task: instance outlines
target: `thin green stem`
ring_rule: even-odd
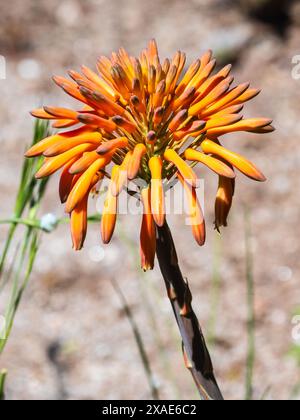
[[[0,400],[4,400],[5,398],[5,382],[7,375],[7,371],[5,370],[1,370],[0,375]]]
[[[10,335],[16,313],[22,297],[24,292],[26,288],[31,274],[38,249],[38,232],[28,232],[27,237],[28,241],[31,235],[31,240],[29,250],[28,261],[24,276],[23,281],[19,288],[17,288],[19,281],[19,275],[24,263],[26,254],[27,247],[22,249],[21,254],[20,262],[14,281],[13,289],[10,302],[8,308],[6,319],[7,324],[6,327],[6,334],[5,339],[0,341],[0,355],[4,349]],[[25,244],[25,239],[24,241],[23,247]]]
[[[42,161],[41,157],[36,159],[24,159],[15,205],[14,210],[14,215],[11,222],[8,222],[11,224],[4,247],[0,260],[0,277],[3,273],[6,260],[18,223],[17,219],[21,218],[23,214],[28,207],[31,208],[38,204],[44,193],[48,180],[36,180],[34,175],[40,166]],[[32,146],[38,141],[47,136],[48,132],[48,124],[42,121],[37,120],[36,124],[35,124],[33,140],[31,144]]]
[[[132,329],[137,346],[150,388],[153,400],[159,400],[159,394],[155,379],[152,370],[151,366],[140,331],[125,297],[120,287],[116,281],[112,280],[112,284],[119,298]]]
[[[22,225],[40,230],[47,232],[48,232],[42,225],[42,219],[36,218],[31,219],[27,218],[18,218],[12,217],[14,218],[5,219],[1,219],[0,221],[0,225],[3,224],[12,224],[13,226]],[[95,222],[95,223],[101,221],[101,215],[97,214],[95,214],[88,217],[88,221],[92,223]],[[67,217],[64,217],[57,220],[57,225],[68,223],[71,220]]]

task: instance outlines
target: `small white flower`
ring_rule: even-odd
[[[40,224],[41,229],[42,229],[45,231],[50,233],[51,232],[57,227],[58,221],[57,217],[53,214],[51,213],[47,213],[49,214],[45,214],[41,219]]]

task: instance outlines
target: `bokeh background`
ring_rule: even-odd
[[[126,0],[38,0],[11,0],[8,6],[0,8],[0,54],[6,59],[6,80],[0,80],[0,181],[1,219],[11,214],[25,147],[31,140],[33,120],[27,111],[40,105],[65,105],[71,102],[51,81],[52,74],[64,75],[68,68],[78,69],[82,62],[93,67],[98,55],[107,54],[123,46],[136,56],[150,38],[156,37],[162,56],[171,56],[177,49],[185,50],[189,63],[208,48],[213,48],[220,65],[232,62],[238,82],[251,80],[252,86],[264,89],[260,96],[246,106],[245,115],[273,117],[277,131],[271,135],[235,134],[225,141],[228,146],[252,159],[268,177],[267,184],[257,184],[239,176],[235,201],[229,224],[219,239],[213,230],[213,207],[217,178],[201,168],[198,173],[205,176],[205,208],[209,237],[204,248],[198,249],[180,216],[170,218],[182,268],[194,293],[194,306],[205,333],[215,335],[211,351],[220,386],[226,399],[243,399],[245,394],[246,334],[247,311],[244,208],[248,206],[251,216],[254,263],[256,329],[256,359],[254,379],[254,397],[273,399],[299,398],[300,349],[297,344],[296,315],[300,315],[299,209],[300,173],[300,81],[292,77],[293,57],[300,54],[300,2],[290,0]],[[137,217],[121,218],[113,243],[104,249],[100,244],[99,227],[91,224],[84,250],[79,253],[72,252],[68,226],[61,226],[50,235],[44,237],[32,278],[18,313],[10,341],[0,362],[0,367],[8,368],[7,399],[137,399],[150,398],[150,391],[129,322],[110,280],[116,280],[124,293],[144,340],[161,398],[196,398],[194,385],[182,362],[180,340],[159,271],[144,274],[139,270]],[[50,212],[61,218],[64,209],[58,204],[56,179],[51,179],[41,214]],[[6,230],[0,227],[0,246],[4,242]],[[5,294],[0,300],[0,314],[4,307]]]

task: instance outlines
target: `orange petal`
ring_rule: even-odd
[[[151,206],[153,217],[155,221],[158,226],[163,226],[165,219],[165,205],[164,192],[162,180],[162,169],[163,165],[160,157],[154,156],[149,161],[149,167],[151,174]]]
[[[117,114],[123,115],[126,111],[126,109],[111,100],[97,90],[89,89],[85,87],[81,86],[80,91],[87,99],[93,106],[93,107],[97,109],[101,109],[106,115],[110,117]]]
[[[94,72],[86,66],[82,66],[81,69],[85,76],[94,83],[96,84],[101,91],[113,99],[116,100],[118,99],[118,96],[114,89]]]
[[[193,87],[197,90],[206,80],[210,75],[214,69],[216,65],[216,60],[213,60],[209,62],[202,68],[202,64],[197,73],[192,80],[188,83],[187,87]]]
[[[175,141],[179,141],[185,137],[188,136],[196,137],[199,134],[206,131],[206,121],[197,120],[191,122],[184,127],[172,134]]]
[[[155,92],[156,82],[156,70],[154,66],[152,65],[149,66],[148,77],[148,84],[147,89],[149,94],[153,94]],[[163,84],[165,84],[164,80],[162,83]],[[164,88],[163,91],[164,93]]]
[[[129,83],[129,80],[127,80],[126,74],[123,69],[120,65],[116,63],[111,67],[110,72],[113,82],[113,84],[122,97],[126,100],[128,100],[130,96],[130,93],[131,87]]]
[[[130,161],[132,157],[132,153],[131,151],[126,154],[126,155],[121,165],[120,166],[118,172],[116,167],[116,169],[117,179],[115,180],[114,187],[112,190],[112,194],[118,196],[121,192],[124,186],[126,185],[128,177],[128,168]]]
[[[211,62],[213,53],[211,49],[209,49],[203,54],[200,60],[201,64],[200,69],[202,70]]]
[[[174,81],[176,80],[177,70],[178,70],[176,66],[174,65],[175,64],[171,65],[168,72],[166,76],[166,90],[165,88],[166,93],[172,93],[172,89]]]
[[[238,98],[231,102],[231,105],[235,105],[244,103],[252,99],[257,96],[260,92],[262,90],[253,88],[254,89],[250,89],[246,90],[242,95],[241,94]]]
[[[172,132],[176,131],[180,126],[186,120],[188,116],[188,111],[187,109],[183,109],[177,113],[171,121],[169,125],[169,130]]]
[[[223,177],[219,177],[219,183],[218,188],[215,205],[215,228],[219,231],[222,226],[227,227],[227,222],[228,217],[232,204],[235,184],[235,180]]]
[[[114,122],[92,114],[79,114],[78,116],[78,120],[84,124],[85,124],[101,128],[107,131],[108,132],[112,132],[116,130],[117,126]]]
[[[129,180],[133,180],[137,175],[138,174],[141,163],[143,156],[147,153],[147,149],[145,145],[142,143],[138,143],[135,147],[131,158],[128,167],[128,178]]]
[[[230,72],[232,67],[231,65],[227,65],[222,69],[215,75],[209,78],[201,85],[197,91],[198,95],[198,99],[202,99],[203,97],[207,95],[221,82],[226,78],[227,78]]]
[[[193,235],[196,241],[200,246],[204,245],[205,241],[206,235],[205,223],[202,210],[199,202],[197,196],[196,189],[187,184],[181,174],[178,174],[178,178],[182,184],[184,188],[187,197],[189,209],[189,216],[190,222],[192,229]]]
[[[235,178],[236,175],[232,169],[222,161],[211,156],[205,155],[204,153],[191,149],[187,149],[185,152],[185,158],[188,160],[193,161],[197,161],[202,163],[208,167],[213,171],[219,175],[230,178]]]
[[[80,155],[86,151],[91,150],[94,146],[90,144],[83,144],[76,147],[60,155],[47,159],[39,170],[35,176],[37,179],[49,176],[55,172],[63,166],[68,162],[74,157]]]
[[[46,138],[42,140],[36,144],[31,147],[25,154],[26,157],[33,157],[41,155],[48,148],[56,144],[62,140],[62,137],[59,135],[54,135]]]
[[[65,119],[59,119],[52,123],[52,127],[55,128],[59,129],[64,128],[68,128],[73,126],[77,124],[79,122],[75,120]]]
[[[97,150],[97,153],[101,155],[104,154],[108,153],[115,150],[115,149],[124,148],[128,146],[128,139],[125,137],[119,137],[114,139],[113,139],[105,142],[100,145]]]
[[[87,170],[82,174],[73,187],[68,197],[66,204],[65,211],[70,214],[71,212],[84,197],[90,189],[93,183],[94,178],[97,173],[100,169],[104,168],[108,161],[104,158],[98,158],[95,162],[91,164]]]
[[[63,153],[81,144],[86,143],[90,143],[95,145],[95,148],[101,142],[102,136],[100,133],[96,132],[92,133],[87,133],[71,138],[66,138],[58,142],[45,150],[43,154],[47,157],[55,156],[59,154]]]
[[[163,107],[159,107],[155,109],[153,119],[154,127],[156,128],[161,122],[163,118],[164,114],[164,109]]]
[[[65,78],[60,76],[53,76],[53,81],[67,93],[74,98],[86,104],[87,102],[83,95],[79,92],[79,88],[77,84],[76,83]]]
[[[271,133],[275,131],[275,127],[270,124],[271,125],[268,125],[264,127],[259,128],[255,128],[252,132],[252,130],[246,130],[249,132],[259,133],[262,134]]]
[[[73,245],[73,249],[77,251],[78,250],[82,249],[86,237],[87,229],[87,207],[89,194],[88,192],[81,201],[74,209],[71,213],[70,218],[71,233]]]
[[[78,136],[88,131],[91,133],[90,129],[86,127],[82,127],[82,128],[74,130],[69,131],[48,137],[42,140],[30,148],[25,154],[26,157],[34,157],[43,154],[44,151],[49,147],[63,140],[73,137]]]
[[[132,95],[130,99],[131,104],[135,111],[136,112],[140,113],[144,115],[146,115],[146,108],[143,102],[139,99],[137,95]]]
[[[157,60],[159,60],[158,55],[158,50],[157,45],[155,39],[151,39],[148,44],[148,56],[150,64],[152,64],[156,63]]]
[[[181,175],[185,180],[187,182],[194,187],[197,187],[197,177],[195,173],[191,167],[172,149],[167,149],[164,154],[164,158],[169,162],[173,163],[177,168]]]
[[[71,190],[73,181],[74,175],[69,173],[69,170],[72,165],[76,160],[76,157],[69,162],[65,165],[63,169],[60,177],[59,188],[59,194],[61,202],[62,204],[66,201]]]
[[[173,110],[177,110],[179,108],[184,107],[188,107],[188,105],[192,102],[194,98],[195,92],[196,91],[194,87],[190,87],[190,88],[185,89],[183,93],[178,97],[175,99],[171,106]]]
[[[200,101],[189,108],[189,114],[190,116],[194,116],[198,114],[202,110],[218,99],[229,89],[230,85],[229,81],[226,79],[220,83],[207,95]]]
[[[62,108],[56,107],[45,106],[44,109],[47,113],[55,117],[56,118],[62,119],[77,120],[77,118],[78,112],[66,108]]]
[[[241,112],[243,108],[243,105],[234,105],[230,106],[227,106],[222,109],[208,118],[211,119],[218,117],[224,116],[226,115],[237,114]]]
[[[176,96],[180,95],[185,89],[187,85],[194,76],[195,76],[197,72],[200,67],[200,60],[198,59],[192,63],[186,72],[182,79],[179,83],[177,88],[176,89],[175,94],[176,92]]]
[[[247,176],[252,179],[262,182],[266,180],[265,176],[262,174],[256,166],[242,156],[231,151],[209,140],[204,140],[201,145],[202,149],[205,153],[210,153],[221,157],[227,161]]]
[[[226,127],[227,125],[231,125],[236,123],[240,121],[242,118],[242,116],[238,114],[230,114],[228,115],[214,116],[206,122],[205,131],[209,130],[213,128],[222,127]]]
[[[115,228],[117,216],[118,199],[117,196],[112,194],[112,190],[111,186],[108,190],[106,198],[103,209],[101,220],[101,232],[102,240],[104,244],[108,244],[112,238]],[[118,178],[117,172],[119,171],[119,167],[116,165],[113,169],[112,178]]]
[[[163,63],[162,68],[163,71],[165,75],[168,73],[170,66],[170,60],[167,58],[166,58]]]
[[[30,114],[34,117],[42,119],[47,119],[51,120],[52,119],[57,119],[52,115],[48,114],[43,108],[38,108],[40,109],[35,109],[30,112]]]
[[[256,132],[260,133],[261,129],[271,124],[272,120],[264,118],[255,118],[251,119],[244,119],[234,124],[223,127],[213,128],[209,129],[207,133],[209,137],[217,137],[224,134],[232,132],[245,131]]]
[[[164,80],[161,80],[158,84],[156,88],[155,92],[152,97],[152,108],[157,108],[161,106],[163,102],[165,95],[165,93],[166,85]],[[152,88],[153,90],[153,87]]]
[[[211,115],[229,104],[230,104],[241,95],[249,88],[249,83],[244,83],[232,89],[222,97],[209,107],[201,113],[201,118]]]
[[[122,128],[129,133],[133,133],[135,132],[137,128],[136,124],[122,117],[122,116],[117,115],[113,117],[112,116],[112,120],[117,126]]]
[[[88,152],[84,153],[82,157],[75,161],[73,165],[71,166],[69,170],[70,174],[76,174],[84,172],[92,163],[99,159],[99,156],[97,152],[93,151],[92,152]]]
[[[143,206],[143,213],[141,229],[140,236],[140,248],[141,262],[141,266],[144,271],[152,270],[154,266],[154,262],[156,251],[156,232],[154,220],[151,211],[151,191],[149,186],[141,190],[141,195]]]

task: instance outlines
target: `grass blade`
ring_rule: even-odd
[[[124,295],[121,289],[116,281],[112,280],[112,284],[119,298],[125,313],[131,326],[138,349],[142,362],[151,391],[152,397],[155,400],[159,400],[159,392],[153,375],[151,366],[145,347],[142,336],[136,323],[130,308]]]

